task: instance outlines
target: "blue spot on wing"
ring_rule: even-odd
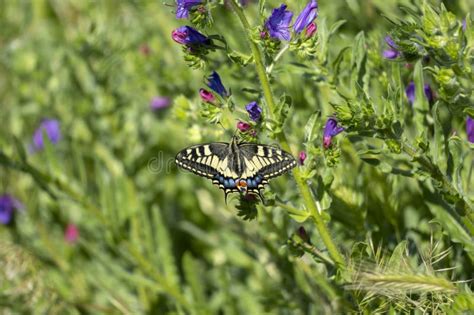
[[[247,183],[249,188],[257,188],[260,183],[262,182],[263,178],[261,175],[256,175],[255,177],[247,179]]]
[[[230,178],[226,178],[222,177],[222,181],[221,182],[224,186],[225,188],[230,189],[234,188],[236,187],[236,183],[235,183],[234,179]]]
[[[248,188],[254,188],[258,185],[256,185],[256,181],[253,179],[248,179],[247,182]]]

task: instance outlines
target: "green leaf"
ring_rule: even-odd
[[[461,193],[463,192],[461,172],[462,170],[464,159],[468,153],[463,154],[463,141],[457,136],[452,136],[448,141],[449,152],[452,158],[453,166],[453,173],[448,175],[452,177],[452,181],[459,192]]]
[[[306,211],[302,211],[297,213],[288,211],[291,218],[296,221],[296,222],[301,223],[305,222],[311,215],[310,213]]]
[[[351,63],[353,71],[352,76],[352,90],[355,92],[359,91],[359,88],[367,93],[366,86],[364,80],[364,75],[366,74],[367,54],[367,50],[365,36],[363,30],[357,34],[355,38],[355,42],[352,48],[352,58]]]
[[[387,268],[389,272],[393,272],[395,273],[401,270],[404,266],[405,261],[404,260],[405,255],[406,257],[407,241],[402,241],[397,245],[393,251],[387,264]]]
[[[318,123],[317,123],[321,113],[318,111],[312,114],[308,120],[305,127],[305,142],[308,143],[313,142],[317,137],[318,136],[314,133],[318,130],[318,128],[314,128],[320,124]]]
[[[13,141],[21,161],[24,163],[26,162],[27,158],[26,152],[22,143],[18,137],[14,136],[13,137]]]
[[[434,121],[434,144],[431,148],[431,154],[433,158],[434,163],[437,163],[440,155],[442,154],[443,142],[443,136],[442,138],[443,131],[442,122],[441,124],[439,113],[439,106],[440,102],[436,102],[432,109],[432,114]]]
[[[205,274],[205,270],[201,264],[195,259],[192,256],[188,251],[183,256],[183,262],[182,262],[185,279],[191,290],[193,302],[194,302],[194,311],[198,314],[211,314],[211,312],[208,308],[208,304],[206,302],[206,289],[204,284],[203,277]]]
[[[422,60],[419,60],[415,65],[413,75],[414,75],[415,93],[415,100],[413,105],[415,113],[415,117],[414,118],[418,132],[422,132],[425,127],[424,119],[426,114],[429,110],[429,105],[424,92],[424,86],[423,69]]]

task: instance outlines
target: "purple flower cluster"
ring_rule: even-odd
[[[316,25],[313,23],[314,19],[318,16],[317,8],[318,10],[318,4],[316,0],[311,0],[302,11],[297,18],[293,27],[296,34],[298,34],[309,27],[311,24]]]
[[[345,131],[343,127],[338,126],[338,123],[336,119],[332,117],[329,117],[327,121],[324,129],[323,140],[323,145],[325,149],[329,148],[331,146],[332,142],[332,138],[334,137],[343,131]]]
[[[154,111],[163,109],[167,107],[171,104],[171,100],[167,97],[155,96],[157,97],[153,97],[150,102],[150,109]]]
[[[238,121],[237,126],[237,130],[238,128],[241,132],[245,132],[247,131],[251,128],[250,124],[247,123],[242,121]]]
[[[469,116],[468,116],[466,120],[466,131],[468,140],[470,143],[474,143],[474,119]]]
[[[202,1],[200,0],[177,0],[176,3],[177,7],[176,16],[177,19],[189,18],[189,12],[193,7],[198,5],[202,3]]]
[[[260,120],[262,112],[262,110],[257,103],[257,102],[254,101],[246,105],[246,109],[248,113],[251,120],[256,121]]]
[[[207,45],[211,45],[211,40],[207,37],[192,27],[190,26],[182,26],[172,31],[172,36],[173,40],[180,44],[192,47],[192,46]]]
[[[57,144],[61,138],[60,125],[59,121],[54,119],[44,119],[36,130],[33,136],[33,141],[32,152],[44,149],[44,133],[52,144]]]
[[[281,3],[281,7],[273,9],[272,13],[265,23],[265,27],[268,32],[272,38],[289,41],[290,37],[289,25],[291,22],[293,15],[291,11],[286,10],[287,5]]]
[[[306,152],[305,151],[301,151],[299,154],[299,159],[300,165],[304,165],[304,161],[306,160],[307,156]]]
[[[79,231],[78,226],[72,223],[69,223],[66,228],[64,232],[64,237],[65,241],[71,244],[73,244],[77,242],[79,237]]]
[[[264,26],[271,38],[289,41],[291,38],[289,27],[293,16],[293,12],[289,11],[286,4],[281,4],[280,7],[273,9],[272,13],[266,21]],[[306,36],[309,37],[316,33],[317,27],[313,21],[317,16],[318,5],[316,0],[310,0],[303,10],[298,16],[293,27],[295,34],[299,34],[305,30],[306,30]]]
[[[216,71],[213,71],[211,75],[208,77],[207,82],[208,87],[216,93],[220,95],[221,97],[225,98],[229,96],[229,94],[225,88],[222,82],[220,77]]]
[[[4,194],[0,196],[0,224],[4,224],[4,225],[8,224],[12,221],[14,214],[14,210],[19,210],[23,208],[23,205],[15,198],[10,195],[6,194]]]
[[[213,93],[205,89],[201,88],[199,91],[199,95],[200,95],[202,101],[206,103],[210,103],[210,104],[214,103],[216,99]]]
[[[413,104],[415,100],[415,92],[416,88],[415,87],[415,82],[411,81],[406,88],[405,91],[407,98],[410,104],[413,105]],[[433,102],[434,98],[434,93],[430,85],[425,83],[424,88],[424,93],[427,99],[430,103]]]
[[[383,51],[383,56],[387,59],[395,59],[399,57],[401,53],[400,52],[398,49],[398,47],[390,36],[386,36],[385,39],[386,44],[389,46],[389,47],[390,48]]]
[[[228,98],[231,94],[225,88],[219,75],[216,71],[213,71],[209,77],[207,79],[206,85],[215,93],[219,95],[224,98]],[[214,104],[216,100],[216,96],[210,91],[206,89],[202,88],[199,90],[199,94],[203,102],[206,103]]]

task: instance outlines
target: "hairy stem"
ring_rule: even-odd
[[[293,169],[293,175],[301,195],[306,208],[310,213],[312,219],[315,224],[321,238],[327,249],[330,256],[337,266],[339,268],[344,268],[345,265],[343,257],[334,243],[313,199],[310,189],[306,181],[302,178],[300,169],[297,167]],[[268,77],[265,68],[261,52],[256,43],[251,40],[250,25],[242,9],[236,0],[231,0],[231,4],[242,25],[245,32],[254,58],[256,70],[262,87],[264,98],[269,110],[269,115],[273,118],[275,108],[276,108]],[[277,134],[278,140],[282,148],[287,151],[291,152],[291,149],[289,145],[284,132]]]

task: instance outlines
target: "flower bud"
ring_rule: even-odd
[[[251,128],[250,124],[247,123],[242,121],[240,121],[237,123],[237,127],[241,132],[245,132],[247,131]]]
[[[304,165],[304,161],[306,160],[307,156],[306,152],[305,151],[301,151],[299,154],[299,159],[300,165]]]
[[[317,24],[313,22],[306,28],[305,34],[307,38],[311,37],[316,33],[317,29]]]
[[[216,99],[213,93],[205,89],[201,88],[199,91],[199,95],[200,95],[202,101],[206,103],[210,103],[212,104],[214,103]]]

